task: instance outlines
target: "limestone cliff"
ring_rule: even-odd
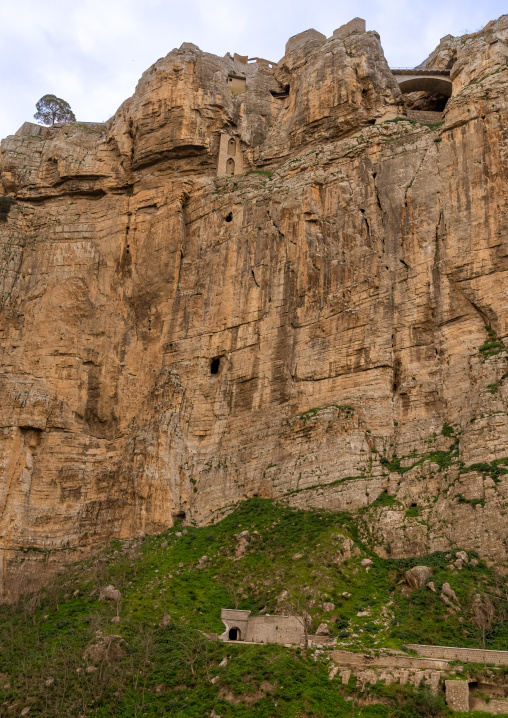
[[[454,89],[438,126],[404,120],[404,101],[375,32],[336,32],[329,40],[313,30],[291,39],[279,64],[210,55],[187,43],[160,59],[143,75],[134,94],[106,124],[73,123],[46,129],[28,123],[2,143],[0,154],[1,427],[0,432],[2,569],[6,590],[28,572],[19,557],[50,558],[49,569],[76,549],[85,550],[110,538],[163,530],[177,518],[206,523],[246,496],[283,497],[293,505],[352,510],[366,507],[366,528],[381,554],[399,556],[459,545],[501,562],[507,559],[508,464],[507,367],[508,304],[507,161],[508,15],[470,37],[445,39],[424,66],[449,69]],[[243,174],[216,177],[221,134],[234,138],[243,160]],[[228,78],[246,89],[233,93]]]

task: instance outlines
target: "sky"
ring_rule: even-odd
[[[183,42],[192,42],[205,51],[222,56],[229,52],[262,57],[275,62],[283,56],[285,43],[290,36],[312,27],[329,37],[335,29],[356,16],[365,18],[368,30],[378,30],[388,63],[393,67],[413,67],[426,57],[446,34],[459,35],[475,31],[507,11],[506,0],[425,0],[357,0],[353,3],[328,0],[125,0],[0,0],[0,138],[12,134],[26,121],[32,121],[36,102],[43,94],[53,94],[67,100],[80,121],[106,121],[133,91],[143,71]]]

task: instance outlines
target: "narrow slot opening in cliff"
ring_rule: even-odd
[[[235,628],[231,628],[228,635],[230,641],[235,641],[240,640],[240,633],[239,629]]]
[[[210,372],[213,376],[219,373],[220,365],[220,357],[216,357],[211,360],[210,368]]]
[[[283,99],[289,97],[290,90],[290,86],[286,85],[282,90],[278,91],[270,90],[270,93],[274,98],[279,99]]]
[[[229,212],[227,216],[225,217],[225,221],[227,222],[231,222],[233,218],[233,216],[232,212]]]

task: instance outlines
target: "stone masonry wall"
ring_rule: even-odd
[[[408,644],[407,648],[414,650],[421,656],[452,661],[457,660],[465,662],[500,665],[508,665],[508,651],[487,650],[451,647]]]

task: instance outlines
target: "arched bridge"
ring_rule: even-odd
[[[430,92],[450,97],[452,93],[452,84],[449,70],[439,70],[431,69],[427,70],[404,68],[391,68],[392,73],[395,77],[399,85],[401,92],[406,93],[420,91]]]

